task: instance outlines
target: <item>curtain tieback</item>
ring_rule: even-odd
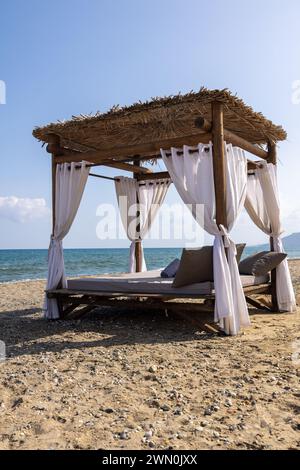
[[[232,240],[227,229],[221,224],[219,226],[219,230],[220,236],[224,237],[224,244],[225,248],[230,248],[235,256],[237,253],[235,242]]]
[[[268,235],[273,238],[277,238],[281,237],[281,236],[284,232],[284,230],[281,230],[281,231],[277,233],[272,232]]]

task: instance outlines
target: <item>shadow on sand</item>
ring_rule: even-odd
[[[48,352],[54,352],[59,353],[65,350],[83,350],[91,348],[108,348],[116,346],[142,344],[149,345],[195,341],[205,342],[214,338],[220,341],[233,339],[230,337],[225,337],[217,333],[212,333],[205,331],[203,322],[201,325],[201,312],[195,323],[171,313],[166,315],[164,311],[148,311],[124,309],[98,308],[81,320],[47,321],[42,317],[42,310],[37,308],[28,310],[8,311],[1,313],[1,323],[0,340],[5,342],[7,351],[7,357],[14,358],[18,356],[40,354]],[[270,315],[266,312],[253,309],[250,313]],[[76,334],[82,339],[76,342]]]

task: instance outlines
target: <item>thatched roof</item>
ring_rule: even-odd
[[[61,144],[70,148],[80,150],[111,148],[123,145],[132,145],[188,135],[198,132],[194,125],[195,118],[202,116],[211,121],[211,102],[217,100],[224,103],[224,124],[226,128],[252,143],[261,144],[271,141],[276,142],[286,139],[286,133],[282,127],[274,124],[260,113],[255,112],[241,100],[226,90],[209,90],[202,88],[199,92],[154,99],[144,103],[139,102],[129,106],[123,107],[115,106],[109,111],[102,114],[98,112],[94,115],[85,115],[73,116],[71,120],[49,124],[44,127],[38,127],[34,129],[33,134],[39,141],[47,142],[51,133],[61,136]]]

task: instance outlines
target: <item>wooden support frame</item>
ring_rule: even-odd
[[[135,173],[142,174],[149,174],[149,175],[153,174],[153,171],[149,168],[143,167],[139,165],[134,165],[127,163],[122,162],[118,162],[110,163],[105,162],[100,166],[104,166],[122,170],[131,172],[134,171]]]
[[[85,152],[71,151],[70,149],[66,149],[48,144],[47,147],[47,151],[51,153],[54,151],[57,163],[72,162],[81,162],[83,159],[91,163],[101,163],[105,164],[110,162],[109,160],[114,159],[116,162],[125,158],[126,157],[136,161],[137,159],[136,155],[139,155],[138,160],[143,159],[148,155],[159,153],[161,148],[180,147],[188,143],[190,145],[197,145],[200,141],[203,143],[208,143],[211,139],[211,133],[204,133],[196,129],[195,128],[195,133],[189,136],[179,137],[146,143],[112,148]]]
[[[213,323],[214,299],[214,294],[206,295],[186,295],[182,293],[176,295],[172,297],[170,295],[142,293],[137,294],[132,293],[85,291],[65,289],[54,289],[46,292],[48,298],[56,298],[59,306],[61,319],[70,320],[84,317],[95,308],[102,307],[116,307],[139,308],[151,310],[159,309],[164,311],[169,310],[182,315],[200,314],[202,316],[194,317],[195,320],[203,322],[205,321]],[[264,284],[245,287],[243,289],[248,303],[259,310],[271,311],[270,309],[251,296],[271,295],[271,284]],[[203,303],[199,303],[198,300],[203,300]],[[183,298],[186,302],[180,302]],[[190,315],[189,320],[194,319]]]
[[[226,186],[225,157],[224,137],[223,114],[223,104],[219,102],[212,102],[212,114],[213,118],[212,123],[212,135],[213,147],[212,151],[213,155],[213,167],[215,191],[216,207],[216,221],[218,228],[221,223],[227,229],[226,202]]]
[[[272,311],[277,312],[278,312],[279,308],[278,306],[277,289],[276,268],[271,271],[271,291],[272,307]],[[268,163],[272,163],[273,165],[277,165],[277,151],[276,144],[272,142],[269,142],[268,145],[268,160],[267,158]],[[273,237],[270,237],[270,250],[274,252],[274,242]],[[270,227],[271,233],[272,231],[272,227]]]
[[[136,272],[141,272],[142,270],[142,244],[141,246],[142,241],[140,240],[136,240],[135,243],[135,256]],[[137,225],[136,230],[139,235],[140,231],[140,219],[139,221],[140,216],[140,212],[139,205],[140,201],[139,200],[139,195],[137,191],[137,211],[136,215],[137,219]],[[139,157],[137,156],[134,161],[135,166],[139,167],[140,165]],[[137,181],[139,174],[139,172],[135,172],[134,171],[133,176]]]
[[[212,103],[212,123],[200,117],[195,123],[196,127],[201,128],[201,132],[188,136],[144,144],[117,148],[108,150],[81,152],[60,148],[60,137],[52,134],[47,147],[48,152],[52,152],[52,234],[54,233],[55,221],[55,201],[56,169],[57,163],[68,162],[79,162],[83,159],[93,164],[117,168],[132,171],[135,179],[139,181],[169,177],[169,172],[154,173],[149,169],[141,166],[141,160],[149,155],[153,157],[153,152],[158,152],[160,148],[181,147],[186,144],[191,146],[197,145],[200,141],[205,144],[212,140],[213,144],[213,164],[216,206],[216,222],[218,226],[222,223],[227,229],[226,204],[226,154],[224,146],[224,140],[276,165],[276,145],[270,141],[267,152],[224,128],[223,115],[223,104],[217,101]],[[48,297],[57,298],[62,318],[81,318],[95,308],[102,305],[112,306],[121,303],[121,298],[127,297],[126,305],[139,305],[162,308],[171,308],[170,296],[152,297],[148,294],[142,295],[138,294],[130,296],[122,294],[105,294],[100,297],[92,293],[74,292],[62,290],[59,285],[57,290],[48,293]],[[271,274],[271,284],[256,286],[244,290],[247,302],[254,307],[271,311],[268,307],[264,306],[250,296],[260,294],[266,294],[271,295],[272,311],[278,311],[278,305],[276,291],[276,269]],[[195,312],[202,312],[213,308],[214,295],[207,296],[196,296],[197,299],[204,299],[208,304],[183,304]],[[135,244],[136,272],[142,272],[142,253],[141,240],[138,240]],[[134,164],[118,161],[139,149],[141,154],[130,158]],[[256,168],[256,163],[248,162],[248,168]],[[272,237],[270,239],[271,250],[274,249]],[[81,305],[85,306],[79,310],[75,310]],[[180,303],[174,308],[180,309]],[[115,161],[107,160],[114,157]],[[145,298],[148,302],[141,302]],[[137,227],[139,233],[139,223]]]
[[[51,162],[52,184],[52,237],[54,234],[56,213],[56,168],[57,164],[55,160],[55,154],[56,153],[52,153]],[[59,147],[60,145],[60,137],[56,135],[52,134],[51,137],[51,143],[53,152],[54,152],[55,148]]]
[[[243,138],[237,135],[231,131],[223,128],[223,136],[225,141],[234,145],[258,157],[263,159],[268,160],[269,156],[269,152],[268,152],[261,148],[249,142]],[[209,132],[213,127],[213,122],[211,123],[201,116],[195,119],[195,126],[202,129],[204,131]]]
[[[137,177],[136,177],[138,181],[143,181],[159,179],[163,179],[170,178],[168,171],[165,171],[161,172],[157,172],[150,174],[137,175]]]

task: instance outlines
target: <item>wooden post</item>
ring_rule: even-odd
[[[56,164],[54,155],[52,155],[51,164],[52,162],[52,236],[54,236],[55,219],[56,213],[55,215],[56,195],[56,168],[57,164]]]
[[[278,306],[277,291],[276,286],[276,268],[271,271],[271,297],[272,307],[272,311],[277,312],[278,312],[279,309]],[[270,250],[273,251],[274,251],[274,244],[273,237],[270,237]]]
[[[60,152],[60,138],[58,135],[52,134],[49,138],[49,143],[47,147],[47,151],[52,153],[52,160],[51,158],[52,164],[52,237],[54,234],[55,221],[56,191],[56,170],[57,164],[55,160],[56,155],[61,153]]]
[[[226,229],[227,227],[226,198],[226,184],[225,161],[224,135],[223,114],[223,104],[219,102],[212,102],[212,138],[213,146],[212,150],[213,160],[213,169],[215,193],[216,217],[216,221],[218,228],[221,223]]]
[[[271,163],[275,165],[277,164],[277,150],[276,143],[268,141],[268,155],[267,159],[268,163]]]
[[[142,270],[142,251],[141,240],[139,240],[135,242],[135,254],[136,268],[136,272],[141,272]],[[138,234],[140,231],[140,227],[139,216],[140,218],[139,202],[138,193],[137,196],[137,207],[138,205],[136,216],[138,221],[136,229]],[[136,166],[140,166],[140,161],[138,158],[134,159],[134,165]],[[136,180],[137,180],[141,173],[135,172],[134,171],[133,175]]]
[[[276,268],[271,271],[271,295],[272,307],[272,311],[277,312],[278,312],[278,304],[277,293],[276,282],[277,284],[276,277]],[[275,165],[277,164],[277,151],[276,144],[273,142],[269,142],[268,145],[268,163],[271,163]],[[273,237],[270,237],[270,250],[274,252],[274,244]],[[272,232],[272,227],[270,227],[270,228]]]
[[[215,191],[216,209],[216,222],[218,226],[221,224],[227,229],[226,202],[226,174],[225,170],[226,156],[225,154],[224,139],[223,110],[223,104],[219,102],[212,102],[212,127],[213,157],[213,167]]]
[[[51,141],[47,147],[47,151],[52,153],[52,159],[51,157],[52,167],[52,236],[54,236],[55,223],[56,217],[56,174],[57,164],[55,158],[58,153],[60,153],[60,137],[54,134],[51,134]],[[58,301],[58,305],[60,316],[62,315],[62,308],[60,303]],[[62,285],[61,279],[56,287],[61,289]]]

